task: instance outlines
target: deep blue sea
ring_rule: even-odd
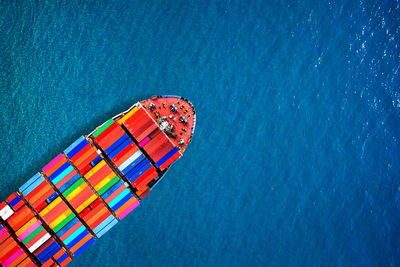
[[[206,1],[161,0],[147,1],[83,1],[1,1],[0,9],[0,199],[4,199],[76,139],[136,102],[156,94],[182,95],[192,101],[198,111],[195,137],[183,156],[171,169],[163,180],[135,211],[72,262],[71,266],[393,266],[400,265],[400,5],[398,0],[344,1],[298,0]]]

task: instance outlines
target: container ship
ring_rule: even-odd
[[[53,159],[0,205],[0,265],[5,266],[66,266],[72,259],[80,254],[135,209],[167,172],[171,165],[182,156],[187,146],[191,141],[195,129],[196,117],[194,107],[187,99],[175,96],[155,96],[149,99],[136,103],[126,111],[115,116],[98,127],[91,134],[79,138]]]

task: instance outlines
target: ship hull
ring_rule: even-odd
[[[172,164],[182,156],[193,135],[195,126],[195,112],[192,104],[184,98],[172,96],[158,96],[137,103],[99,126],[88,135],[80,137],[62,152],[54,158],[15,192],[0,204],[0,264],[4,266],[66,266],[72,259],[80,254],[140,205],[141,200],[145,198],[164,176]]]

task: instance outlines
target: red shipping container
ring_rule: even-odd
[[[26,196],[26,199],[30,202],[34,203],[39,197],[40,199],[40,195],[44,193],[49,190],[50,186],[48,185],[46,181],[44,181],[40,184]]]
[[[102,200],[99,198],[97,199],[95,199],[97,200],[93,202],[90,206],[91,209],[93,209],[97,207],[101,202],[102,204]]]
[[[85,219],[83,220],[88,223],[92,222],[97,218],[91,219],[98,214],[104,207],[104,205],[99,205],[97,206],[88,214],[81,218]],[[101,214],[97,215],[100,216],[100,215]]]
[[[11,194],[6,200],[6,202],[10,203],[11,202],[17,197],[18,197],[18,194],[14,192],[14,193]]]
[[[137,179],[134,181],[132,185],[140,190],[145,186],[158,175],[154,167],[152,167]]]
[[[48,191],[47,189],[47,192],[43,193],[40,198],[33,203],[31,201],[27,201],[34,207],[32,208],[37,208],[35,207],[39,206],[47,199],[53,194],[54,194],[54,189],[53,191],[50,187]]]
[[[154,161],[157,162],[160,160],[174,149],[176,147],[173,144],[169,143],[169,144],[159,148],[159,149],[153,152],[152,155],[151,155]]]
[[[59,265],[51,258],[43,264],[42,267],[55,267]]]
[[[120,126],[119,126],[115,128],[104,137],[100,140],[95,139],[95,141],[104,151],[106,148],[106,144],[111,142],[112,143],[119,138],[118,137],[118,136],[122,136],[124,133],[124,132]]]
[[[34,217],[34,214],[29,207],[25,205],[16,213],[13,214],[7,221],[12,228],[13,229],[16,231],[18,230],[27,222],[32,218]]]
[[[18,258],[13,261],[11,265],[8,266],[10,267],[14,267],[16,266],[27,257],[27,255],[24,251],[19,257],[18,255]]]
[[[56,187],[59,189],[60,188],[74,176],[78,173],[74,170],[73,170],[69,173],[62,179],[56,184]]]
[[[46,186],[50,187],[46,181],[44,181],[42,182],[27,195],[26,194],[26,199],[29,200],[31,200],[31,198],[37,195],[42,189],[48,187]]]
[[[93,196],[94,194],[92,190],[87,185],[87,187],[83,189],[80,193],[71,200],[68,202],[76,209],[81,205],[87,200]]]
[[[153,166],[151,167],[139,177],[134,181],[133,180],[132,186],[136,188],[137,188],[138,183],[139,184],[145,179],[150,176],[156,177],[158,175],[155,168]]]
[[[91,165],[86,165],[88,166],[81,168],[83,169],[80,169],[81,174],[83,175],[87,173],[92,167]]]
[[[89,144],[88,144],[85,146],[77,153],[72,157],[71,156],[70,160],[75,163],[76,161],[77,160],[83,156],[86,152],[92,149],[91,145]]]
[[[116,128],[117,128],[118,124],[117,126],[118,122],[117,124],[114,120],[111,124],[101,133],[96,137],[95,138],[95,139],[100,140],[101,140],[105,137]]]
[[[84,169],[85,169],[85,167],[89,165],[98,155],[96,152],[94,153],[93,153],[84,161],[79,165],[77,167],[79,170]]]
[[[86,216],[84,219],[87,224],[91,225],[101,216],[105,213],[107,209],[106,209],[104,205],[100,205],[93,209],[92,212],[87,215]]]
[[[0,248],[0,262],[5,262],[3,261],[7,259],[6,255],[7,256],[9,252],[18,247],[14,239],[10,237]]]
[[[82,162],[86,161],[86,159],[90,157],[94,154],[97,154],[95,149],[94,151],[94,149],[90,147],[90,144],[88,144],[89,148],[81,157],[77,158],[73,161],[74,165],[78,166],[79,164],[80,166]]]
[[[159,140],[158,141],[157,143],[153,143],[153,145],[148,147],[146,151],[147,151],[148,154],[152,157],[153,154],[154,156],[154,152],[159,148],[160,148],[160,146],[164,145],[168,142],[170,142],[164,138],[163,138]]]
[[[91,176],[88,179],[88,180],[91,184],[91,185],[95,187],[98,183],[99,183],[106,177],[112,173],[112,171],[110,167],[106,164],[102,167],[96,172]]]
[[[13,209],[16,211],[18,211],[21,207],[25,205],[25,203],[22,199],[15,205],[14,205]]]
[[[126,125],[133,128],[134,131],[144,125],[147,121],[152,120],[143,108],[140,112],[136,112],[131,118],[125,121],[124,125]]]
[[[65,201],[62,201],[56,205],[53,209],[43,216],[42,216],[45,221],[49,224],[53,222],[61,215],[69,209],[67,205],[63,202]]]
[[[10,246],[6,248],[7,252],[5,253],[3,257],[0,257],[0,262],[4,262],[5,261],[11,257],[13,255],[19,250],[21,249],[14,240],[14,243],[10,245]]]
[[[140,134],[138,134],[136,140],[137,138],[138,142],[142,141],[145,137],[152,133],[157,127],[158,129],[158,127],[153,121],[152,124]]]
[[[153,144],[158,142],[160,142],[158,141],[166,138],[164,133],[162,132],[160,132],[160,133],[154,136],[149,142],[146,146],[150,146],[148,147],[152,146],[152,142]]]
[[[181,154],[179,151],[175,153],[172,157],[162,164],[159,168],[162,170],[166,169],[168,167],[176,160],[181,156]]]
[[[138,126],[142,125],[144,121],[149,119],[148,115],[147,114],[144,109],[142,109],[139,111],[134,113],[129,120],[126,120],[126,123],[129,124],[133,124]]]
[[[43,230],[39,233],[31,240],[26,244],[26,247],[29,248],[32,246],[43,237],[48,233],[46,230]]]
[[[69,257],[66,259],[61,263],[60,264],[61,267],[64,267],[68,265],[72,260],[73,259]]]
[[[136,138],[140,135],[146,130],[150,128],[153,129],[150,132],[154,130],[156,126],[154,122],[150,119],[143,122],[140,126],[138,125],[136,129],[132,134],[138,141],[140,141]]]
[[[25,210],[26,209],[26,205],[25,207],[21,208],[21,212],[19,212],[15,213],[8,218],[7,221],[11,227],[15,231],[20,230],[18,229],[24,225],[24,218],[27,216],[29,216],[29,211]]]
[[[30,195],[29,199],[27,196],[27,198],[28,202],[32,204],[44,202],[43,201],[46,199],[51,196],[54,192],[54,190],[46,183],[48,182],[43,182],[44,185],[43,185],[41,190],[39,191],[34,195]],[[43,199],[43,196],[47,196],[47,197]]]
[[[107,209],[103,206],[99,206],[99,209],[96,209],[96,212],[93,210],[89,217],[86,221],[87,224],[93,226],[93,230],[96,226],[96,223],[100,222],[99,224],[103,221],[110,215]]]
[[[119,188],[108,197],[105,200],[107,204],[108,202],[108,204],[121,193],[127,188],[123,185],[122,184]]]
[[[124,124],[129,133],[132,134],[136,129],[137,131],[137,129],[136,125],[126,124]]]
[[[173,146],[175,145],[171,144],[168,140],[164,143],[158,148],[150,154],[151,158],[155,161],[153,162],[157,162],[169,152],[175,147]]]
[[[137,111],[129,118],[122,124],[126,126],[129,125],[135,125],[145,114],[146,116],[146,112],[142,108]]]
[[[40,213],[39,212],[41,211],[48,205],[47,202],[42,202],[42,203],[37,205],[35,208],[36,212]]]
[[[109,134],[110,133],[115,130],[115,129],[120,127],[121,126],[117,123],[115,122],[112,124],[106,129],[98,136],[95,138],[95,142],[97,143],[101,143],[103,139],[107,137]]]
[[[86,208],[80,213],[79,214],[79,215],[82,219],[84,217],[91,212],[92,209],[88,207]]]
[[[150,192],[150,190],[148,189],[146,190],[140,194],[140,199],[144,199]]]
[[[148,136],[152,139],[154,139],[157,135],[161,134],[161,132],[160,128],[157,128]]]
[[[73,233],[79,228],[83,225],[82,224],[80,221],[78,222],[74,225],[66,232],[61,236],[60,237],[62,241],[64,241],[69,237],[70,237],[72,233]]]
[[[39,199],[35,201],[35,205],[38,205],[42,203],[48,198],[56,192],[50,187],[49,188],[45,193],[42,194],[42,195]]]
[[[161,135],[157,135],[154,139],[152,139],[143,147],[148,153],[153,149],[154,149],[160,145],[161,143],[165,141],[165,136],[162,135],[164,134],[159,134]]]
[[[135,153],[140,149],[133,143],[132,143],[125,148],[112,159],[113,163],[117,166],[119,166]]]
[[[11,237],[5,241],[0,247],[0,257],[4,257],[5,254],[9,252],[12,248],[14,248],[16,244],[15,240]]]
[[[83,154],[78,157],[74,156],[74,160],[70,160],[76,165],[79,165],[84,161],[90,156],[94,153],[96,153],[96,149],[95,149],[89,144],[86,146],[87,148]]]
[[[134,133],[134,136],[137,141],[140,142],[147,136],[152,132],[153,132],[154,129],[158,127],[158,126],[153,123],[155,122],[149,122]]]
[[[1,245],[4,241],[5,243],[5,241],[9,236],[10,238],[10,234],[7,232],[3,233],[0,237],[0,243]]]
[[[135,120],[134,124],[133,122],[128,122],[127,125],[129,125],[131,128],[133,125],[134,129],[132,134],[138,131],[143,131],[143,129],[144,129],[150,126],[151,121],[152,122],[154,123],[154,121],[146,114],[144,114],[136,120]],[[144,126],[147,125],[147,127]],[[142,130],[140,130],[141,128]]]
[[[28,257],[24,259],[18,266],[19,267],[34,267],[37,265],[35,264],[34,264],[32,260]]]
[[[14,239],[10,237],[11,238],[8,238],[5,242],[0,245],[0,258],[5,256],[4,255],[11,249],[12,249],[12,246],[11,245],[15,243]]]
[[[111,132],[108,137],[104,138],[99,144],[102,149],[105,150],[120,138],[126,133],[121,129],[123,128],[118,128]]]
[[[104,214],[99,217],[98,219],[93,222],[89,224],[92,229],[96,228],[98,226],[108,218],[111,214],[107,209],[107,208],[104,207]],[[102,211],[103,213],[103,210]]]
[[[170,151],[174,148],[174,146],[169,140],[165,140],[158,148],[153,150],[149,153],[152,158],[155,159],[160,159],[164,156]],[[157,161],[159,160],[154,160]]]
[[[37,249],[34,251],[34,255],[37,256],[52,244],[55,240],[53,237],[51,237]]]

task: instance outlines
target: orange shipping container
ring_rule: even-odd
[[[52,174],[58,169],[65,163],[68,161],[64,158],[63,158],[60,160],[48,170],[44,173],[48,176],[50,176]]]
[[[19,230],[21,227],[33,217],[34,217],[34,214],[28,206],[24,205],[24,206],[20,208],[18,212],[13,214],[7,221],[14,230],[15,231]]]
[[[88,234],[73,247],[69,250],[73,253],[74,253],[81,247],[89,240],[93,237],[92,236],[91,234]]]
[[[77,153],[72,157],[71,156],[70,160],[75,163],[76,161],[85,155],[88,151],[92,151],[94,150],[91,146],[90,144],[86,144],[86,146],[84,147]]]
[[[13,243],[15,247],[16,244],[13,238],[9,237],[11,238],[8,238],[5,242],[0,245],[0,258],[4,257],[5,254],[9,252],[9,250],[13,248]]]
[[[12,262],[12,264],[7,267],[14,267],[16,266],[24,260],[27,256],[27,255],[25,252],[23,253],[16,259]]]
[[[35,264],[34,264],[32,260],[28,257],[26,258],[17,266],[22,267],[33,267],[37,265]]]
[[[129,207],[136,201],[138,201],[134,198],[131,198],[116,211],[115,214],[118,216]]]

